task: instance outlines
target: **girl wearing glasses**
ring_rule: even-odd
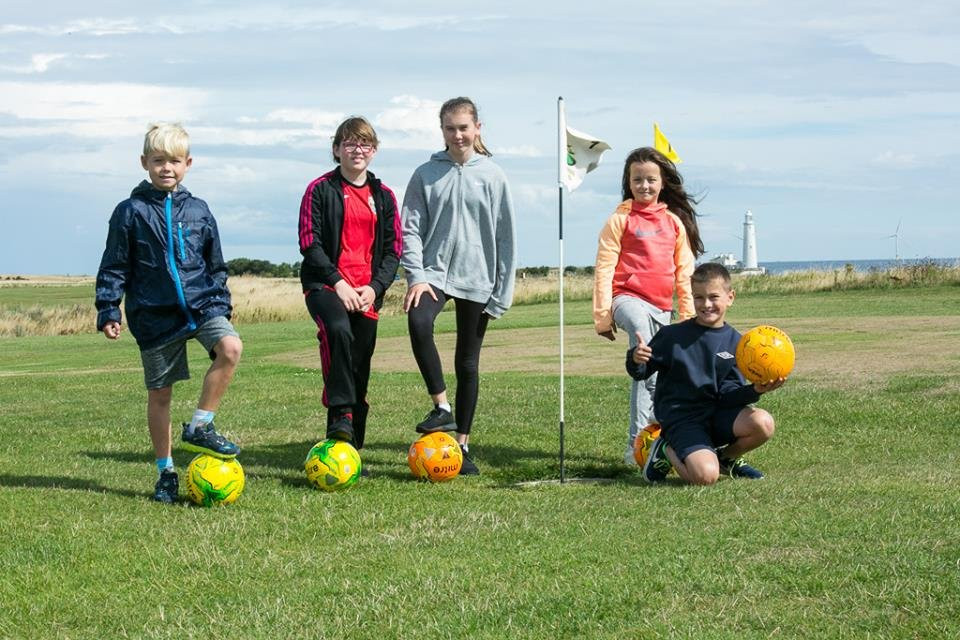
[[[489,318],[499,318],[512,304],[515,263],[513,205],[504,172],[489,159],[490,154],[481,140],[477,108],[469,98],[459,97],[443,103],[439,116],[446,149],[433,154],[429,161],[416,169],[407,187],[402,209],[403,249],[401,262],[406,274],[408,288],[404,301],[413,352],[434,407],[416,428],[417,432],[455,431],[464,454],[461,476],[480,473],[468,454],[468,442],[478,398],[479,381],[478,368],[480,350]],[[457,383],[454,413],[447,396],[444,377],[433,334],[434,321],[448,299],[455,300],[457,335],[454,361]]]
[[[324,385],[322,401],[327,408],[326,437],[352,442],[358,450],[363,446],[368,408],[366,397],[372,355],[375,347],[378,316],[385,292],[393,282],[399,261],[400,249],[400,223],[394,193],[367,170],[378,148],[378,138],[372,126],[362,117],[351,117],[340,124],[335,133],[332,147],[333,159],[339,166],[312,181],[307,187],[301,202],[299,220],[299,247],[303,257],[300,275],[308,311],[316,323]]]

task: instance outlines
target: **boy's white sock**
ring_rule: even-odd
[[[439,403],[438,402],[437,407],[444,410],[448,412],[452,412],[452,410],[451,406],[448,401],[443,403]]]
[[[191,421],[187,428],[187,435],[191,435],[197,427],[202,428],[213,421],[216,412],[202,410],[198,408],[195,412]]]

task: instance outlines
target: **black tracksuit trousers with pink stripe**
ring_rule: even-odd
[[[310,289],[305,298],[307,307],[318,328],[317,335],[324,382],[322,401],[327,408],[327,427],[344,411],[353,412],[352,425],[354,433],[354,446],[358,449],[363,447],[369,405],[366,401],[371,359],[375,348],[378,321],[359,313],[349,313],[333,289]]]

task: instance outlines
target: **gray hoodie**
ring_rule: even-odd
[[[430,284],[451,296],[486,304],[485,313],[497,319],[512,305],[516,256],[512,201],[505,175],[499,167],[483,154],[474,154],[462,165],[456,164],[444,150],[432,155],[430,160],[416,169],[407,187],[402,208],[403,249],[401,263],[406,273],[408,287],[422,283]]]

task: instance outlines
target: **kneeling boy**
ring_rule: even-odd
[[[782,378],[763,383],[747,384],[737,367],[734,354],[741,335],[725,322],[725,316],[735,297],[728,270],[720,264],[708,263],[698,266],[691,277],[695,317],[660,329],[647,346],[640,338],[638,345],[627,352],[626,370],[635,380],[642,380],[657,372],[658,376],[654,399],[654,411],[662,427],[662,436],[654,442],[643,470],[645,479],[650,482],[662,481],[673,466],[683,480],[692,484],[707,485],[716,483],[721,473],[736,478],[760,479],[764,474],[746,463],[741,456],[763,444],[773,436],[774,420],[768,412],[751,406],[762,394],[778,388],[786,381]]]

